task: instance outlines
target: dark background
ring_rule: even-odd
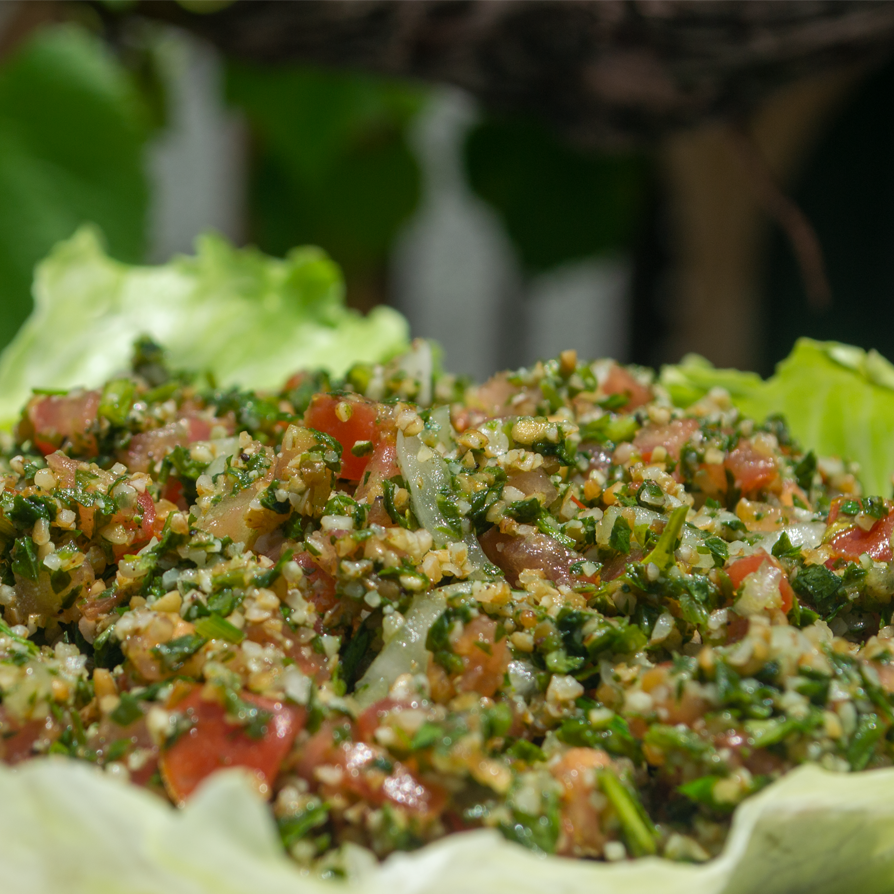
[[[448,366],[483,377],[497,367],[525,364],[565,345],[655,366],[696,350],[718,364],[770,371],[799,335],[852,342],[894,358],[894,67],[887,59],[894,25],[891,5],[859,3],[585,3],[277,4],[239,3],[0,3],[0,343],[7,343],[29,311],[32,268],[53,244],[88,219],[102,226],[111,252],[126,262],[164,261],[208,227],[279,256],[298,243],[319,243],[344,267],[349,303],[362,310],[383,302],[401,307],[417,333],[443,342]],[[806,233],[818,241],[819,252],[797,255]]]

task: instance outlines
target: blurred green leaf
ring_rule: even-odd
[[[383,263],[396,232],[418,204],[420,192],[419,168],[406,142],[407,128],[426,96],[418,88],[366,76],[301,69],[259,69],[231,63],[228,72],[229,101],[243,109],[258,140],[251,190],[252,236],[260,247],[273,254],[283,254],[291,245],[307,243],[321,244],[349,272]]]
[[[33,267],[59,239],[68,238],[83,221],[94,221],[106,231],[112,254],[126,260],[139,260],[143,253],[148,189],[143,166],[143,149],[147,133],[141,103],[126,74],[99,40],[70,25],[42,30],[0,68],[0,303],[5,311],[0,318],[0,347],[9,341],[32,308],[31,287]]]
[[[532,273],[601,253],[621,250],[629,246],[641,213],[646,184],[647,170],[644,159],[635,156],[586,153],[567,145],[544,125],[531,120],[486,120],[471,130],[465,145],[465,160],[470,186],[499,214],[525,266]]]
[[[223,238],[209,233],[197,239],[195,257],[177,256],[161,267],[126,265],[106,256],[97,228],[85,225],[71,238],[58,244],[35,270],[35,311],[0,357],[0,427],[12,424],[34,388],[92,387],[127,367],[134,341],[145,335],[165,347],[171,368],[210,372],[219,386],[277,389],[295,370],[325,368],[341,376],[355,362],[376,363],[404,351],[408,343],[407,321],[393,309],[379,306],[364,317],[344,307],[344,286],[340,270],[319,248],[293,248],[284,259],[269,258],[253,248],[235,248]],[[113,399],[105,392],[103,403],[126,403],[126,394]]]

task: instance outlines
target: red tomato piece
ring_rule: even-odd
[[[157,514],[155,505],[150,494],[146,492],[138,494],[137,501],[139,508],[138,512],[141,514],[140,535],[143,540],[148,540],[156,533],[155,526]]]
[[[699,429],[699,422],[694,419],[679,419],[663,425],[649,424],[640,429],[636,434],[633,441],[633,445],[640,453],[645,461],[649,462],[655,449],[660,446],[665,449],[670,458],[679,459],[681,449]]]
[[[183,483],[177,478],[169,477],[162,491],[162,498],[176,505],[179,509],[184,510],[187,506],[184,495]]]
[[[219,702],[202,699],[202,687],[197,686],[174,707],[193,721],[193,726],[160,755],[160,770],[167,791],[175,803],[182,804],[208,775],[218,770],[230,767],[243,767],[255,773],[263,794],[269,794],[279,770],[306,718],[304,709],[245,692],[240,697],[271,715],[263,735],[254,739],[241,727],[227,721],[224,707]]]
[[[520,573],[527,569],[542,570],[548,579],[559,584],[572,585],[598,582],[598,578],[575,573],[571,570],[574,565],[582,561],[582,557],[577,553],[565,547],[554,538],[540,533],[529,534],[525,536],[504,534],[496,527],[492,527],[478,539],[488,560],[503,570],[511,586],[517,586]]]
[[[400,469],[397,461],[396,446],[395,440],[390,437],[382,437],[379,441],[370,457],[366,472],[361,477],[361,481],[353,497],[358,501],[372,493],[373,497],[382,495],[382,482],[400,474]]]
[[[400,711],[405,705],[390,698],[385,698],[374,703],[361,713],[357,719],[356,724],[358,737],[362,740],[370,743],[374,742],[374,733],[380,727],[382,719],[395,710]]]
[[[45,455],[54,452],[63,442],[68,441],[80,452],[91,455],[96,453],[96,439],[87,433],[88,427],[96,421],[100,400],[100,392],[79,390],[65,395],[52,395],[39,397],[30,402],[26,411],[25,427],[31,426],[35,446]]]
[[[867,531],[855,523],[849,528],[840,532],[831,539],[830,544],[840,557],[856,560],[865,552],[875,561],[890,562],[894,556],[892,548],[892,533],[894,533],[894,515],[891,502],[885,501],[887,515],[875,521],[871,528]],[[829,514],[829,526],[839,519],[841,505],[845,501],[843,497],[834,501]]]
[[[791,609],[794,599],[794,593],[784,571],[776,560],[765,553],[758,552],[751,555],[734,560],[725,570],[733,585],[734,590],[738,590],[745,578],[756,571],[767,561],[779,569],[782,575],[778,585],[781,598],[781,609],[785,614]]]
[[[503,684],[504,677],[510,661],[510,656],[505,636],[497,641],[497,623],[485,616],[477,616],[464,626],[463,631],[454,644],[454,652],[461,658],[464,669],[458,683],[458,687],[461,691],[474,692],[487,697],[493,696]]]
[[[439,786],[421,780],[409,768],[398,761],[389,761],[393,768],[386,774],[378,765],[378,759],[387,756],[381,747],[361,741],[345,741],[337,744],[333,738],[334,724],[325,725],[302,746],[300,758],[295,767],[297,773],[308,781],[326,797],[341,795],[353,796],[378,805],[389,802],[399,805],[424,820],[440,813],[446,804],[446,794]],[[344,771],[336,782],[321,781],[314,771],[321,765],[341,767]]]
[[[0,761],[7,764],[14,765],[34,756],[36,743],[42,740],[47,745],[58,737],[61,730],[53,719],[20,722],[12,718],[4,707],[0,706],[0,756]]]
[[[186,418],[184,421],[187,427],[189,442],[206,441],[211,439],[211,435],[214,425],[220,424],[220,420],[210,420],[204,417],[192,415]]]
[[[744,493],[752,493],[765,488],[773,482],[778,476],[778,470],[775,458],[759,452],[748,439],[743,439],[738,442],[738,446],[726,456],[725,465],[734,477],[736,486]]]
[[[651,401],[653,397],[651,389],[640,383],[628,370],[616,364],[611,367],[605,382],[601,384],[601,389],[606,395],[621,394],[627,394],[628,398],[627,402],[620,408],[629,412]]]
[[[733,585],[733,589],[738,589],[745,577],[754,572],[769,558],[765,553],[754,553],[754,554],[737,559],[725,569]]]
[[[313,398],[304,416],[305,426],[330,435],[342,446],[342,459],[341,478],[352,481],[360,481],[370,461],[372,452],[356,457],[351,450],[358,442],[370,441],[375,447],[383,431],[379,421],[379,404],[353,395],[337,396],[329,394],[317,394]]]
[[[57,451],[47,455],[47,464],[55,476],[58,486],[67,488],[74,487],[76,480],[76,474],[78,470],[82,468],[84,464],[78,460],[74,460],[62,453]]]
[[[322,568],[315,558],[309,552],[303,551],[294,556],[294,560],[301,566],[305,579],[309,586],[309,590],[306,594],[307,598],[314,606],[318,614],[322,616],[336,606],[339,600],[336,594],[336,584],[335,577]]]

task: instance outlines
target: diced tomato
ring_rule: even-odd
[[[535,533],[526,536],[502,534],[496,526],[481,534],[480,543],[489,561],[503,570],[511,586],[517,586],[520,573],[525,569],[542,570],[547,578],[555,583],[570,585],[596,582],[594,578],[572,572],[570,567],[583,560],[579,554],[565,547],[555,539],[545,534]]]
[[[142,544],[149,540],[153,535],[160,534],[163,527],[163,521],[158,518],[157,508],[148,492],[137,493],[135,503],[120,508],[112,517],[112,522],[121,524],[131,535],[127,542],[115,544],[113,548],[117,561],[126,554],[134,551],[135,544]],[[94,520],[93,507],[78,507],[84,532],[92,527]]]
[[[76,472],[86,465],[77,460],[72,459],[61,452],[57,451],[50,453],[47,457],[47,465],[53,473],[59,487],[68,488],[74,487],[76,480]]]
[[[526,497],[537,496],[543,505],[548,506],[556,499],[558,492],[556,488],[552,483],[549,475],[541,468],[526,471],[514,472],[507,477],[506,485],[520,491]]]
[[[487,697],[493,696],[501,688],[510,658],[506,637],[496,640],[497,625],[493,620],[485,616],[478,616],[465,625],[462,633],[453,646],[455,654],[461,658],[464,668],[458,684],[459,690],[467,692],[474,692]]]
[[[100,400],[100,392],[77,390],[65,395],[53,395],[37,397],[29,403],[23,423],[23,435],[32,437],[37,448],[45,455],[52,453],[67,441],[74,449],[87,455],[94,455],[96,451],[96,439],[86,431],[96,421]]]
[[[314,786],[318,786],[326,797],[349,794],[378,805],[388,802],[399,805],[407,811],[423,819],[435,816],[443,810],[447,796],[440,787],[420,780],[409,768],[398,761],[391,760],[381,747],[361,741],[335,742],[334,726],[327,722],[303,747],[295,771]],[[321,782],[315,771],[321,765],[340,767],[344,771],[335,782]],[[386,758],[392,769],[387,772],[381,768],[382,758]]]
[[[694,419],[679,419],[663,425],[649,424],[640,429],[636,434],[633,441],[633,445],[640,453],[645,461],[649,462],[655,449],[660,446],[664,448],[668,456],[674,459],[679,459],[681,449],[699,429],[699,422]]]
[[[169,477],[162,490],[162,498],[176,505],[179,509],[183,510],[187,508],[184,493],[183,483],[179,478],[173,477]]]
[[[213,426],[220,425],[225,426],[228,430],[233,428],[227,421],[218,419],[209,419],[203,416],[192,414],[158,428],[138,433],[132,436],[126,450],[119,455],[119,459],[133,471],[149,471],[155,463],[160,462],[176,447],[185,447],[195,442],[210,440]]]
[[[830,541],[831,548],[841,557],[856,560],[865,552],[875,561],[890,562],[894,556],[892,549],[892,533],[894,533],[894,505],[889,501],[885,501],[887,513],[884,517],[876,520],[869,530],[865,530],[856,523],[837,534]],[[829,526],[839,520],[841,506],[845,501],[843,497],[834,501],[829,514]]]
[[[329,435],[339,442],[342,447],[342,459],[341,478],[352,481],[360,481],[371,459],[371,453],[355,457],[351,450],[357,443],[367,441],[376,445],[384,429],[380,421],[379,404],[353,395],[316,394],[313,398],[304,416],[305,425]]]
[[[119,753],[115,759],[128,764],[128,756],[136,751],[140,751],[140,760],[128,766],[130,782],[138,786],[148,786],[158,768],[158,748],[148,728],[144,714],[133,721],[123,728],[106,715],[96,726],[92,726],[89,735],[88,745],[96,754],[98,763],[107,764],[113,749]],[[124,753],[119,752],[124,748]]]
[[[621,394],[626,394],[629,398],[622,408],[627,411],[631,411],[651,401],[653,397],[651,389],[641,383],[626,369],[614,363],[611,368],[605,381],[601,384],[601,389],[606,395]]]
[[[394,710],[399,710],[405,706],[390,697],[376,702],[360,714],[357,720],[357,730],[359,738],[368,742],[374,741],[374,734],[381,724],[382,719]]]
[[[642,679],[642,689],[652,695],[654,706],[662,717],[666,717],[666,722],[674,725],[681,724],[691,727],[698,720],[704,716],[711,706],[709,702],[703,695],[700,687],[687,684],[680,686],[675,683],[672,673],[673,665],[669,661],[658,664],[644,673]]]
[[[467,397],[467,403],[471,408],[482,411],[486,417],[504,415],[510,410],[511,400],[519,391],[519,386],[509,382],[507,373],[499,373],[494,376],[476,388],[471,389]]]
[[[243,628],[248,640],[264,645],[272,645],[293,661],[296,667],[319,686],[330,678],[329,663],[327,657],[314,649],[312,642],[308,642],[305,635],[306,629],[301,627],[294,631],[285,623],[279,630],[272,629],[263,623],[249,623]],[[314,627],[318,633],[323,633],[324,629],[319,617]]]
[[[162,427],[133,435],[123,455],[119,457],[132,471],[148,472],[153,464],[160,461],[177,446],[185,446],[188,442],[188,432],[184,422],[178,421],[166,425]]]
[[[205,417],[192,415],[186,418],[184,421],[187,427],[189,442],[191,443],[210,440],[213,427],[220,424],[220,420],[211,420]]]
[[[779,584],[782,611],[786,613],[791,609],[794,599],[794,593],[784,571],[775,559],[763,552],[758,552],[734,560],[725,570],[732,583],[734,590],[738,590],[745,578],[759,569],[765,562],[769,562],[779,569],[781,573]]]
[[[36,744],[40,741],[45,747],[59,736],[61,729],[51,717],[46,720],[32,720],[20,722],[13,717],[0,705],[0,760],[7,764],[16,764],[34,756]]]
[[[726,572],[732,583],[734,590],[738,589],[745,577],[757,570],[769,558],[766,554],[758,552],[735,560],[726,568]]]
[[[778,478],[778,470],[775,458],[757,451],[750,440],[744,439],[739,441],[735,449],[728,454],[724,464],[734,477],[736,487],[746,494],[755,492],[766,488]]]
[[[574,747],[563,754],[558,762],[550,765],[551,773],[561,786],[560,826],[561,833],[556,852],[566,855],[601,855],[605,839],[600,822],[600,811],[594,805],[593,795],[597,776],[595,771],[611,767],[612,763],[608,754],[600,748]]]
[[[155,526],[157,514],[155,505],[150,494],[146,492],[138,493],[137,500],[141,516],[140,531],[141,539],[148,540],[156,533]]]
[[[727,471],[723,464],[707,463],[700,464],[693,477],[693,488],[701,492],[706,498],[722,498],[726,493],[728,488]],[[673,473],[676,479],[682,481],[679,468]]]
[[[182,804],[205,778],[217,770],[232,767],[243,767],[255,773],[263,793],[269,794],[283,762],[290,750],[296,736],[306,722],[306,713],[304,709],[245,692],[239,697],[271,715],[261,737],[253,738],[242,726],[231,724],[227,719],[224,707],[216,701],[204,700],[201,687],[197,685],[173,709],[185,714],[194,724],[162,752],[160,760],[161,775],[168,793],[176,803]]]
[[[126,598],[126,594],[120,590],[115,590],[111,596],[88,596],[83,602],[79,603],[82,616],[89,621],[94,621],[112,611]]]
[[[204,530],[219,538],[230,537],[233,541],[251,545],[257,537],[276,528],[283,517],[269,510],[252,510],[252,504],[268,486],[273,476],[272,464],[263,476],[256,479],[242,490],[237,490],[225,496],[210,508],[197,524]],[[268,460],[273,458],[272,450],[265,448]]]
[[[321,568],[319,564],[309,552],[304,551],[295,555],[294,559],[303,570],[305,580],[309,586],[306,594],[307,598],[314,606],[320,616],[324,615],[338,604],[338,598],[336,594],[336,584],[334,576]]]
[[[370,495],[374,498],[382,495],[382,482],[401,474],[397,459],[395,438],[383,436],[379,441],[370,457],[366,471],[361,477],[361,481],[353,497],[358,501]]]
[[[455,406],[451,413],[454,428],[458,431],[464,431],[491,418],[505,418],[511,416],[536,415],[538,406],[542,401],[543,395],[539,387],[518,385],[510,381],[509,373],[503,372],[497,374],[479,386],[470,388],[466,393],[465,406]]]

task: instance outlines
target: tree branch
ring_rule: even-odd
[[[242,0],[213,14],[193,14],[171,0],[141,0],[129,13],[174,23],[204,37],[233,57],[264,64],[304,61],[458,85],[495,110],[537,112],[573,140],[588,146],[647,142],[673,129],[744,112],[781,84],[841,64],[873,65],[890,57],[894,31],[894,4],[857,0],[751,0],[747,3],[677,0],[434,0],[425,3],[384,0],[304,0],[300,2]],[[112,16],[105,4],[96,4],[102,15]]]

